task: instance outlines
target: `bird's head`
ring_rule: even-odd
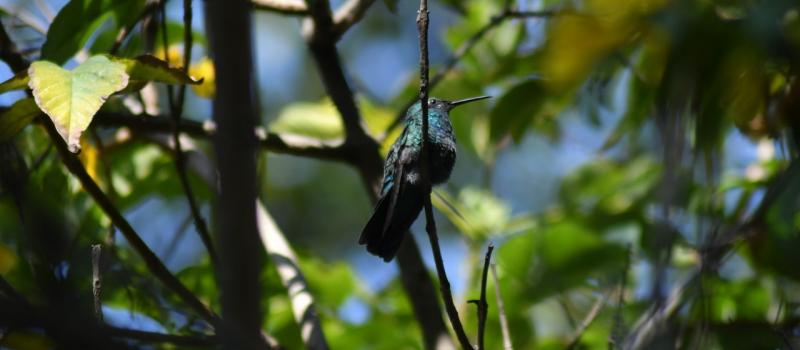
[[[428,98],[428,110],[439,110],[443,111],[448,112],[454,108],[461,105],[489,98],[492,96],[480,96],[478,97],[473,97],[454,101],[450,101],[434,97]],[[413,115],[414,114],[421,113],[421,104],[418,100],[409,110],[409,114]]]

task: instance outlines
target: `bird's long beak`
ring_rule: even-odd
[[[473,97],[449,102],[450,109],[452,109],[460,105],[461,105],[481,100],[486,99],[492,97],[490,96],[480,96],[478,97]]]

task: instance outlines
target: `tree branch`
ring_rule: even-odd
[[[334,15],[334,25],[333,30],[337,39],[338,40],[349,28],[362,19],[367,10],[376,0],[349,0],[340,6],[336,11]]]
[[[219,345],[219,340],[217,336],[213,335],[181,335],[167,334],[115,327],[105,327],[103,328],[112,338],[123,338],[146,343],[169,343],[177,346],[188,347],[215,347]]]
[[[254,133],[258,139],[261,147],[270,152],[327,160],[341,161],[347,163],[353,163],[352,152],[345,147],[343,140],[325,141],[300,135],[265,132],[260,128],[255,128]],[[127,127],[134,133],[170,133],[172,126],[168,116],[150,116],[144,115],[138,116],[129,114],[100,111],[93,121],[92,127]],[[212,121],[198,122],[189,119],[181,121],[180,132],[194,137],[204,139],[211,139],[217,131],[216,123]]]
[[[607,292],[605,295],[599,296],[584,319],[576,330],[569,343],[566,349],[573,349],[577,347],[580,343],[581,338],[584,333],[596,318],[599,314],[609,296]]]
[[[491,257],[494,247],[494,245],[490,243],[486,253],[482,275],[480,298],[477,304],[478,312],[478,349],[481,350],[485,349],[484,344],[485,327],[488,316],[488,304],[486,296],[487,279],[489,267],[491,264]]]
[[[431,185],[429,173],[429,150],[428,91],[428,72],[429,68],[428,45],[428,34],[429,14],[427,0],[420,0],[420,5],[416,19],[419,36],[420,60],[420,90],[419,94],[421,106],[422,128],[422,139],[420,168],[423,188],[425,188],[424,205],[426,220],[426,229],[430,241],[440,285],[440,289],[447,313],[457,338],[463,349],[473,349],[465,333],[453,300],[440,249],[430,196],[431,192]]]
[[[219,175],[218,188],[215,209],[215,239],[220,252],[217,277],[221,292],[222,311],[225,323],[221,333],[224,347],[231,349],[256,349],[271,348],[260,331],[263,318],[261,310],[262,290],[260,280],[263,262],[259,241],[256,213],[256,200],[258,196],[257,155],[258,140],[253,131],[258,123],[257,112],[258,99],[252,89],[256,85],[253,78],[252,49],[251,5],[248,0],[205,1],[206,24],[216,75],[216,95],[213,102],[213,117],[218,129],[212,140],[216,159],[215,169]]]
[[[309,13],[308,8],[304,2],[299,0],[252,0],[252,3],[255,9],[278,13],[286,15],[308,15]]]
[[[101,260],[101,244],[93,244],[91,248],[92,283],[92,290],[94,306],[94,313],[98,323],[103,321],[102,303],[101,298],[102,284],[100,268]]]
[[[318,350],[324,350],[329,349],[314,302],[313,296],[309,289],[305,278],[299,266],[297,258],[280,230],[261,202],[257,200],[257,214],[259,231],[263,246],[274,264],[283,284],[287,289],[292,308],[294,318],[300,329],[302,339],[307,349]]]

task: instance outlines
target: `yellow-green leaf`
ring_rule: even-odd
[[[13,269],[16,265],[18,261],[18,257],[11,249],[4,245],[0,244],[0,275],[6,274]]]
[[[325,140],[337,139],[343,136],[343,127],[338,113],[335,107],[331,101],[327,99],[319,102],[300,102],[294,103],[288,106],[281,111],[277,119],[270,123],[269,129],[276,132],[303,135],[317,138]]]
[[[9,139],[16,135],[19,131],[32,122],[35,117],[41,113],[33,98],[26,98],[17,101],[7,110],[0,114],[0,141],[4,141]]]
[[[123,65],[130,78],[131,84],[150,81],[159,82],[170,84],[190,84],[194,85],[201,84],[204,79],[195,79],[185,73],[180,69],[172,67],[165,61],[151,55],[142,55],[132,59],[105,55],[109,60]]]
[[[19,72],[9,79],[0,84],[0,93],[4,93],[10,91],[24,89],[28,86],[29,79],[27,71]]]
[[[110,60],[104,56],[93,56],[72,71],[67,71],[55,64],[45,61],[33,62],[29,68],[30,86],[37,104],[50,118],[72,152],[77,152],[80,148],[80,136],[91,122],[93,117],[111,94],[121,90],[127,86],[129,77],[125,65]]]

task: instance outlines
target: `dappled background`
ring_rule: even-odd
[[[797,78],[800,49],[800,8],[794,1],[704,0],[467,1],[431,0],[431,75],[439,74],[456,51],[467,50],[430,94],[447,100],[489,94],[495,98],[459,108],[451,115],[458,141],[458,161],[451,180],[433,191],[446,269],[468,334],[474,334],[477,313],[467,300],[478,298],[484,249],[492,242],[499,286],[514,349],[551,348],[580,345],[595,349],[628,345],[700,348],[796,348],[800,343],[800,235],[800,173],[795,160],[800,149],[800,89]],[[264,152],[260,163],[261,196],[277,224],[297,252],[332,349],[378,349],[423,348],[422,337],[398,278],[397,263],[385,264],[356,243],[372,208],[358,171],[341,163]],[[203,323],[176,307],[121,236],[115,235],[107,218],[63,167],[39,126],[29,126],[13,139],[32,171],[29,180],[39,188],[61,231],[54,252],[24,239],[11,189],[5,188],[0,196],[0,272],[11,284],[35,298],[41,292],[33,275],[42,266],[85,292],[91,289],[90,244],[114,246],[105,267],[104,312],[109,323],[153,332],[202,332]],[[122,128],[96,128],[92,137],[84,137],[80,159],[160,258],[204,301],[217,308],[218,293],[211,263],[195,228],[170,155],[144,137],[121,137]],[[370,134],[381,139],[384,153],[401,129],[389,128],[418,90],[418,50],[415,1],[377,1],[338,44],[343,65]],[[302,21],[296,16],[255,9],[253,16],[257,80],[262,124],[271,131],[336,141],[344,135],[340,116],[326,94],[302,34]],[[52,17],[66,1],[2,1],[2,23],[28,58],[36,59]],[[188,91],[185,118],[200,121],[210,120],[213,77],[204,32],[202,1],[195,1],[192,74],[207,80]],[[290,350],[303,347],[285,290],[270,263],[264,272],[265,329]],[[86,53],[107,53],[121,25],[117,14],[105,17],[87,32]],[[169,62],[180,65],[182,55],[182,3],[167,2]],[[503,348],[494,283],[490,277],[487,349]],[[194,173],[191,180],[205,217],[211,213],[211,189]],[[422,219],[412,229],[428,266],[434,270]],[[117,53],[134,57],[145,49],[135,31]],[[147,113],[166,114],[165,87],[153,88],[162,101]],[[141,113],[121,98],[112,98],[107,108]],[[0,105],[9,106],[25,93],[0,94]],[[209,142],[188,139],[191,148],[211,152]],[[501,17],[508,2],[521,15]],[[0,80],[11,78],[14,72],[2,64]],[[164,43],[156,40],[154,52],[164,58]],[[81,53],[66,64],[74,68]]]

